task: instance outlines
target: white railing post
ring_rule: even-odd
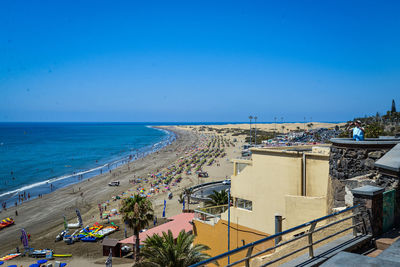
[[[317,223],[315,222],[313,223],[312,223],[310,228],[309,230],[308,237],[309,253],[309,257],[312,258],[314,257],[313,244],[313,240],[312,235],[315,229]]]

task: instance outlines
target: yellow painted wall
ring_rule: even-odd
[[[221,220],[213,226],[196,220],[194,220],[194,229],[193,231],[196,236],[193,244],[202,244],[207,245],[211,249],[205,252],[211,256],[215,256],[226,252],[228,247],[227,242],[228,238],[227,233],[227,221]],[[256,230],[241,226],[231,222],[230,235],[230,250],[234,249],[243,245],[242,239],[247,244],[266,237],[269,235]],[[273,246],[273,240],[260,246],[256,246],[253,253]],[[246,251],[231,256],[230,261],[231,263],[244,257],[246,253]],[[217,262],[222,266],[227,265],[227,258]]]
[[[308,154],[306,156],[306,196],[326,196],[328,188],[329,164],[329,156],[316,156]]]
[[[231,210],[231,221],[244,226],[270,234],[275,234],[275,229],[274,219],[276,214],[286,217],[289,216],[286,203],[286,196],[301,196],[302,190],[302,162],[303,158],[302,153],[284,151],[276,149],[272,150],[266,149],[254,149],[252,157],[253,163],[245,168],[240,174],[232,177],[231,192],[232,197],[245,199],[253,201],[253,210],[251,211],[233,207]],[[329,157],[325,154],[315,154],[307,153],[306,158],[306,188],[307,196],[318,197],[326,197],[328,187]],[[322,214],[326,212],[326,204],[319,206],[314,206],[317,210],[316,214]],[[222,219],[227,220],[227,211],[221,215]]]
[[[294,151],[284,151],[284,147],[279,149],[252,149],[252,163],[242,170],[240,174],[231,177],[231,194],[233,199],[240,198],[252,201],[252,211],[234,207],[231,207],[231,224],[244,231],[232,230],[231,249],[242,245],[241,238],[247,243],[263,238],[255,234],[245,233],[244,229],[249,229],[254,232],[271,235],[275,233],[275,215],[278,214],[285,218],[283,222],[283,230],[285,230],[308,221],[327,215],[327,202],[326,198],[328,189],[329,155],[325,153],[306,153],[306,196],[302,196],[303,153]],[[205,244],[211,247],[210,255],[215,256],[227,251],[227,231],[228,211],[221,215],[221,220],[214,226],[195,221],[197,236],[195,242]],[[272,240],[269,246],[274,245]],[[244,254],[236,257],[243,257]]]
[[[296,226],[321,217],[325,216],[327,213],[327,204],[326,197],[313,197],[293,196],[285,196],[285,204],[286,208],[285,219],[283,222],[285,229],[289,229]]]

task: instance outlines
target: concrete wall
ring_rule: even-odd
[[[206,251],[207,254],[214,256],[221,254],[227,251],[228,238],[227,233],[228,226],[227,221],[221,220],[216,224],[214,226],[200,222],[201,221],[194,220],[194,229],[193,231],[196,236],[193,244],[204,244],[210,247],[210,250]],[[231,222],[230,233],[230,250],[243,246],[242,239],[247,244],[268,236],[268,235],[262,232],[236,224]],[[258,251],[273,246],[273,240],[260,246],[256,246],[254,251]],[[246,251],[231,256],[230,261],[231,263],[244,257],[246,253]],[[227,258],[224,259],[217,262],[222,266],[227,265]]]

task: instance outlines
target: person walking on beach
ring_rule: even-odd
[[[362,126],[361,128],[361,121],[359,120],[357,120],[355,121],[349,125],[348,125],[347,129],[351,126],[355,125],[354,126],[356,127],[351,128],[353,137],[354,140],[359,141],[364,141],[364,136],[365,130]]]

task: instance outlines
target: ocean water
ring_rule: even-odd
[[[39,194],[44,194],[110,170],[122,164],[157,150],[170,143],[175,139],[175,135],[171,132],[150,127],[149,124],[131,123],[0,123],[0,204],[6,202],[9,207],[19,200],[17,195],[25,193],[25,197],[35,198]]]

